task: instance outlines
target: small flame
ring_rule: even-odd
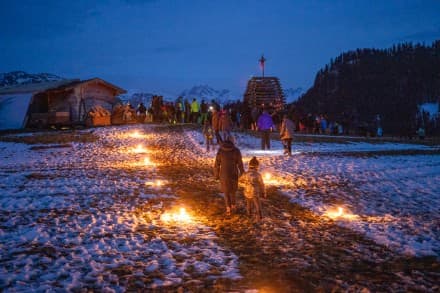
[[[330,209],[325,212],[324,215],[332,219],[342,218],[345,219],[350,220],[354,220],[358,218],[360,216],[344,211],[344,207],[338,207],[337,210],[334,210]]]
[[[165,212],[167,213],[162,214],[161,219],[162,221],[167,222],[173,222],[186,223],[190,223],[193,221],[192,220],[191,216],[187,213],[185,208],[182,207],[178,210],[180,211],[175,213],[169,212]]]
[[[272,176],[270,173],[266,172],[264,175],[264,179],[267,180],[271,180]]]
[[[158,179],[154,181],[149,181],[145,182],[145,185],[155,187],[161,187],[165,185],[167,181]]]
[[[144,165],[147,166],[155,166],[155,164],[151,161],[149,157],[145,157],[144,160]]]
[[[144,136],[138,132],[140,131],[135,130],[137,131],[134,131],[130,133],[130,137],[135,138],[141,138]]]
[[[146,153],[147,151],[142,144],[140,144],[132,151],[135,153]]]
[[[265,172],[262,177],[265,184],[270,185],[278,185],[279,183],[279,182],[278,178],[273,176],[271,173],[267,172]]]

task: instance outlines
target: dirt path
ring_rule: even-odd
[[[212,289],[221,290],[244,290],[250,288],[263,289],[267,292],[290,292],[319,291],[323,292],[340,291],[364,292],[373,291],[439,291],[438,280],[440,273],[440,263],[433,258],[404,258],[350,230],[339,227],[332,222],[321,218],[295,204],[290,203],[276,188],[269,188],[268,199],[263,201],[264,220],[260,223],[255,223],[245,216],[242,196],[238,196],[239,202],[239,212],[231,217],[224,217],[224,199],[219,195],[218,184],[212,177],[212,166],[206,163],[177,157],[173,149],[178,148],[186,149],[188,156],[193,156],[194,149],[183,136],[182,129],[176,128],[159,128],[158,131],[172,131],[176,140],[158,140],[153,146],[162,149],[156,159],[166,164],[158,168],[158,172],[171,182],[171,187],[178,196],[181,202],[206,219],[205,225],[212,227],[219,237],[219,242],[240,257],[240,272],[244,278],[238,282],[219,281]]]

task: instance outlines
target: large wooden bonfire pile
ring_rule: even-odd
[[[92,107],[88,113],[88,120],[87,118],[86,123],[90,126],[102,126],[111,125],[111,112],[99,105],[96,105]]]
[[[272,110],[279,111],[283,109],[285,104],[285,98],[281,86],[279,79],[275,77],[252,77],[249,81],[244,95],[244,99],[250,107],[265,108],[272,111]]]

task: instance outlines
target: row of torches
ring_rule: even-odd
[[[180,207],[177,211],[171,211],[163,213],[160,219],[165,222],[177,222],[190,223],[193,221],[191,216],[189,215],[184,207]],[[351,213],[343,208],[339,206],[340,207],[332,208],[328,209],[323,215],[331,219],[357,220],[359,216]],[[263,172],[263,178],[266,185],[279,185],[279,180],[273,177],[271,173],[267,172]],[[153,187],[159,188],[165,185],[167,181],[156,179],[158,180],[148,181],[144,184]],[[148,153],[148,151],[141,143],[135,148],[133,150],[134,153],[139,154]],[[143,164],[148,167],[154,167],[157,165],[148,157],[144,157]],[[141,134],[137,131],[133,131],[129,136],[133,138],[146,138],[146,135]]]
[[[163,213],[160,217],[160,221],[167,223],[179,223],[190,224],[194,222],[192,216],[188,213],[184,207],[180,207]],[[156,188],[160,188],[164,186],[167,182],[164,180],[157,179],[145,182],[145,185],[151,187]],[[142,144],[138,144],[132,151],[133,153],[140,154],[144,154],[149,152]],[[158,165],[152,161],[149,157],[143,157],[143,165],[149,167],[154,167]],[[139,133],[139,131],[134,131],[129,134],[129,137],[133,138],[144,139],[146,138],[146,135]]]

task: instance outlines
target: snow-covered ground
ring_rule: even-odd
[[[236,133],[235,137],[237,145],[241,150],[245,162],[255,155],[260,161],[261,172],[271,174],[270,184],[278,185],[285,194],[294,202],[310,209],[320,215],[326,216],[342,207],[345,214],[354,215],[350,218],[342,216],[334,218],[338,224],[355,230],[399,253],[416,256],[434,255],[440,257],[440,168],[440,155],[403,155],[359,156],[343,155],[349,153],[359,154],[363,152],[399,150],[430,150],[438,148],[415,144],[377,143],[372,144],[363,142],[344,143],[293,143],[291,158],[283,155],[283,149],[280,141],[272,140],[271,150],[260,151],[260,139],[253,136]],[[203,151],[203,137],[199,132],[193,131],[187,133],[189,139],[193,140]],[[201,155],[211,157],[216,154],[211,152]]]
[[[28,291],[32,290],[41,291],[59,288],[70,290],[85,288],[121,292],[138,284],[141,289],[145,284],[150,288],[181,285],[189,275],[208,276],[212,279],[221,278],[237,279],[241,277],[238,271],[238,257],[216,244],[216,235],[195,217],[189,222],[183,224],[161,218],[162,213],[174,207],[165,207],[161,200],[175,197],[165,184],[157,185],[157,180],[167,183],[155,173],[154,166],[145,164],[143,149],[136,148],[140,143],[144,143],[144,149],[149,146],[145,142],[156,137],[152,135],[136,137],[128,135],[129,130],[121,128],[102,128],[95,131],[101,138],[98,142],[86,144],[73,143],[71,148],[47,148],[31,151],[31,146],[17,143],[0,143],[0,291]],[[148,204],[154,198],[155,205]],[[195,279],[191,282],[201,282]]]
[[[194,216],[189,223],[168,222],[162,214],[177,206],[178,198],[166,185],[166,178],[160,178],[154,166],[144,159],[155,157],[148,150],[148,143],[158,139],[171,139],[163,134],[156,134],[151,131],[152,125],[109,127],[92,130],[101,138],[95,143],[72,143],[72,147],[36,148],[24,144],[0,142],[0,291],[42,291],[55,288],[70,289],[90,288],[100,291],[124,291],[138,284],[140,289],[145,283],[149,288],[185,284],[190,276],[200,276],[199,280],[221,278],[240,279],[239,260],[234,253],[218,245],[217,235]],[[324,217],[328,210],[340,207],[356,216],[351,220],[341,217],[333,219],[340,225],[357,231],[399,253],[418,256],[431,255],[440,256],[439,208],[440,204],[440,155],[349,156],[346,152],[358,153],[384,150],[433,149],[423,145],[354,143],[342,144],[294,143],[292,157],[283,156],[281,142],[273,141],[272,151],[259,151],[259,138],[243,134],[233,134],[246,162],[254,155],[260,159],[263,173],[270,172],[272,178],[268,184],[276,184],[291,200]],[[185,135],[194,155],[187,160],[213,160],[216,151],[205,152],[201,132],[188,130]],[[135,128],[140,130],[138,136],[133,136]],[[182,154],[182,160],[188,154],[186,149]],[[328,153],[342,153],[333,157]],[[168,206],[168,202],[174,202],[176,206]],[[144,142],[143,149],[137,146]]]

